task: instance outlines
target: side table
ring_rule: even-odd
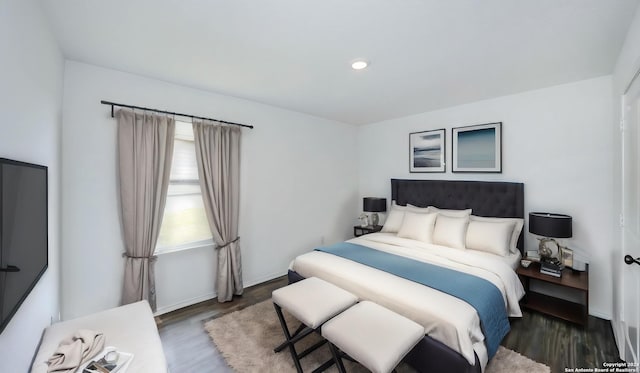
[[[519,266],[516,271],[524,287],[526,292],[525,296],[521,302],[521,307],[543,313],[585,326],[588,319],[589,293],[589,277],[588,268],[583,272],[577,272],[567,268],[563,270],[561,277],[556,277],[540,273],[540,263],[534,262],[527,268]],[[577,303],[564,299],[535,292],[530,290],[530,284],[531,280],[539,281],[555,285],[562,288],[571,289],[581,293],[582,303]]]
[[[369,225],[364,227],[362,226],[354,226],[353,229],[354,227],[353,233],[355,237],[358,237],[367,234],[371,233],[378,232],[382,229],[382,225],[372,226],[373,225]]]

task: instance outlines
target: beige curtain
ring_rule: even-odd
[[[220,124],[216,122],[194,120],[193,125],[199,176],[205,208],[214,241],[216,245],[218,265],[217,271],[216,286],[218,301],[223,302],[232,300],[234,294],[239,295],[243,293],[241,254],[238,235],[239,203],[240,138],[242,133],[239,127]]]
[[[117,112],[118,131],[119,178],[120,184],[121,216],[125,247],[125,267],[122,297],[122,305],[146,299],[155,312],[156,306],[154,263],[156,259],[154,253],[165,206],[170,173],[174,141],[175,123],[173,118],[155,114],[122,109]]]

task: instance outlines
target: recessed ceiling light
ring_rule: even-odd
[[[354,70],[360,70],[365,69],[368,65],[369,64],[365,61],[363,60],[360,60],[353,62],[352,65],[351,65]]]

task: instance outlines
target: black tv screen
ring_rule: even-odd
[[[0,157],[0,334],[48,267],[48,196],[47,167],[6,159]]]

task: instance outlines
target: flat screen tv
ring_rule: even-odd
[[[0,158],[0,333],[2,332],[47,268],[48,264],[48,196],[47,167],[38,165]]]

